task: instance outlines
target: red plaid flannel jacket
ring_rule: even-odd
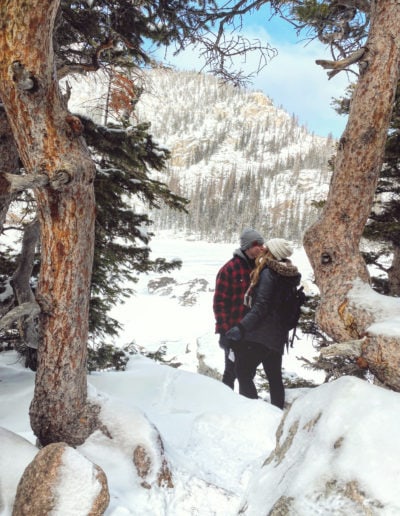
[[[216,278],[216,283],[213,301],[213,307],[216,323],[215,332],[223,335],[226,331],[240,322],[249,309],[244,304],[244,295],[250,283],[250,273],[254,265],[252,261],[248,259],[244,253],[239,249],[234,252],[234,255],[219,271]]]

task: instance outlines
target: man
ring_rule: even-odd
[[[216,278],[216,284],[213,301],[213,307],[216,323],[215,332],[220,335],[219,344],[225,353],[225,367],[222,382],[232,389],[234,388],[234,382],[236,377],[233,353],[231,353],[231,341],[224,336],[229,329],[238,324],[247,312],[248,308],[244,304],[244,296],[250,284],[250,273],[254,267],[254,261],[263,249],[264,240],[260,233],[251,228],[245,228],[240,237],[240,248],[234,251],[233,256],[219,271]]]

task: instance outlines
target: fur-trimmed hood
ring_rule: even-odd
[[[266,266],[277,273],[282,276],[289,277],[294,277],[299,275],[299,271],[297,267],[288,259],[280,261],[272,258],[266,258]]]

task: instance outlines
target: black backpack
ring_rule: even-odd
[[[285,289],[285,290],[279,304],[279,311],[281,323],[283,327],[288,333],[292,330],[294,330],[290,339],[288,338],[287,346],[293,347],[293,343],[296,331],[296,329],[301,313],[301,306],[305,304],[306,300],[306,296],[304,292],[304,286],[298,287],[293,285]]]
[[[304,286],[298,287],[294,285],[286,285],[280,290],[280,294],[277,301],[277,311],[279,315],[280,322],[285,331],[288,332],[287,347],[293,347],[293,344],[296,333],[296,329],[301,313],[301,306],[305,304],[307,298],[304,292]],[[251,308],[253,304],[254,290],[251,284],[244,296],[244,305]],[[289,332],[292,330],[294,331],[289,339]]]

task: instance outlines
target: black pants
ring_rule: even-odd
[[[235,370],[239,385],[239,393],[249,398],[256,399],[258,396],[254,381],[257,367],[262,364],[269,383],[271,403],[279,408],[283,409],[285,396],[282,378],[282,356],[279,352],[269,349],[258,343],[248,342],[242,341],[235,346]]]
[[[225,358],[225,365],[222,380],[223,383],[228,386],[232,389],[234,389],[234,382],[236,378],[235,369],[235,365],[233,361],[229,358],[231,341],[224,336],[220,336],[219,345],[224,350]]]

